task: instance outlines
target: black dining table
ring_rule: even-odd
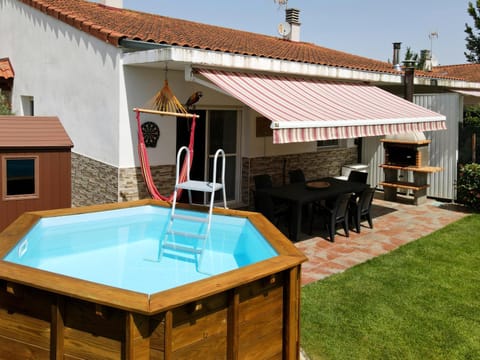
[[[286,184],[281,186],[269,188],[265,188],[257,191],[263,191],[268,193],[272,198],[286,201],[290,204],[291,214],[289,227],[290,239],[297,242],[300,236],[302,220],[302,207],[307,204],[323,200],[334,199],[341,194],[349,192],[359,194],[370,185],[357,182],[352,182],[331,177],[327,177],[310,181],[304,182]]]

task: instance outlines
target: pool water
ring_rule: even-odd
[[[43,218],[30,230],[4,258],[6,261],[68,276],[137,292],[151,294],[200,280],[276,256],[277,252],[272,247],[246,218],[218,215],[213,215],[210,234],[206,240],[176,235],[166,235],[170,209],[151,205],[91,213]],[[174,222],[176,230],[192,233],[203,233],[206,224],[178,219]],[[161,247],[164,241],[172,242],[187,248],[201,249],[198,253]],[[185,215],[206,217],[207,214],[177,209],[176,213]]]

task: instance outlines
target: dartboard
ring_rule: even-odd
[[[153,122],[144,122],[141,127],[146,147],[156,147],[157,142],[160,136],[160,131],[158,125]]]

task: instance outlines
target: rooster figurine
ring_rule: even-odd
[[[188,99],[185,104],[185,108],[188,110],[190,110],[193,105],[198,102],[203,95],[204,94],[200,91],[197,91],[191,95]]]

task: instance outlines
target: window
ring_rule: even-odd
[[[13,156],[11,157],[4,157],[2,167],[3,179],[3,195],[4,199],[13,199],[38,197],[38,156]]]
[[[34,114],[34,98],[31,96],[21,96],[21,100],[22,110],[24,116],[33,116]]]
[[[340,146],[339,145],[339,141],[338,139],[334,139],[332,140],[325,140],[317,141],[317,148],[334,147]]]

